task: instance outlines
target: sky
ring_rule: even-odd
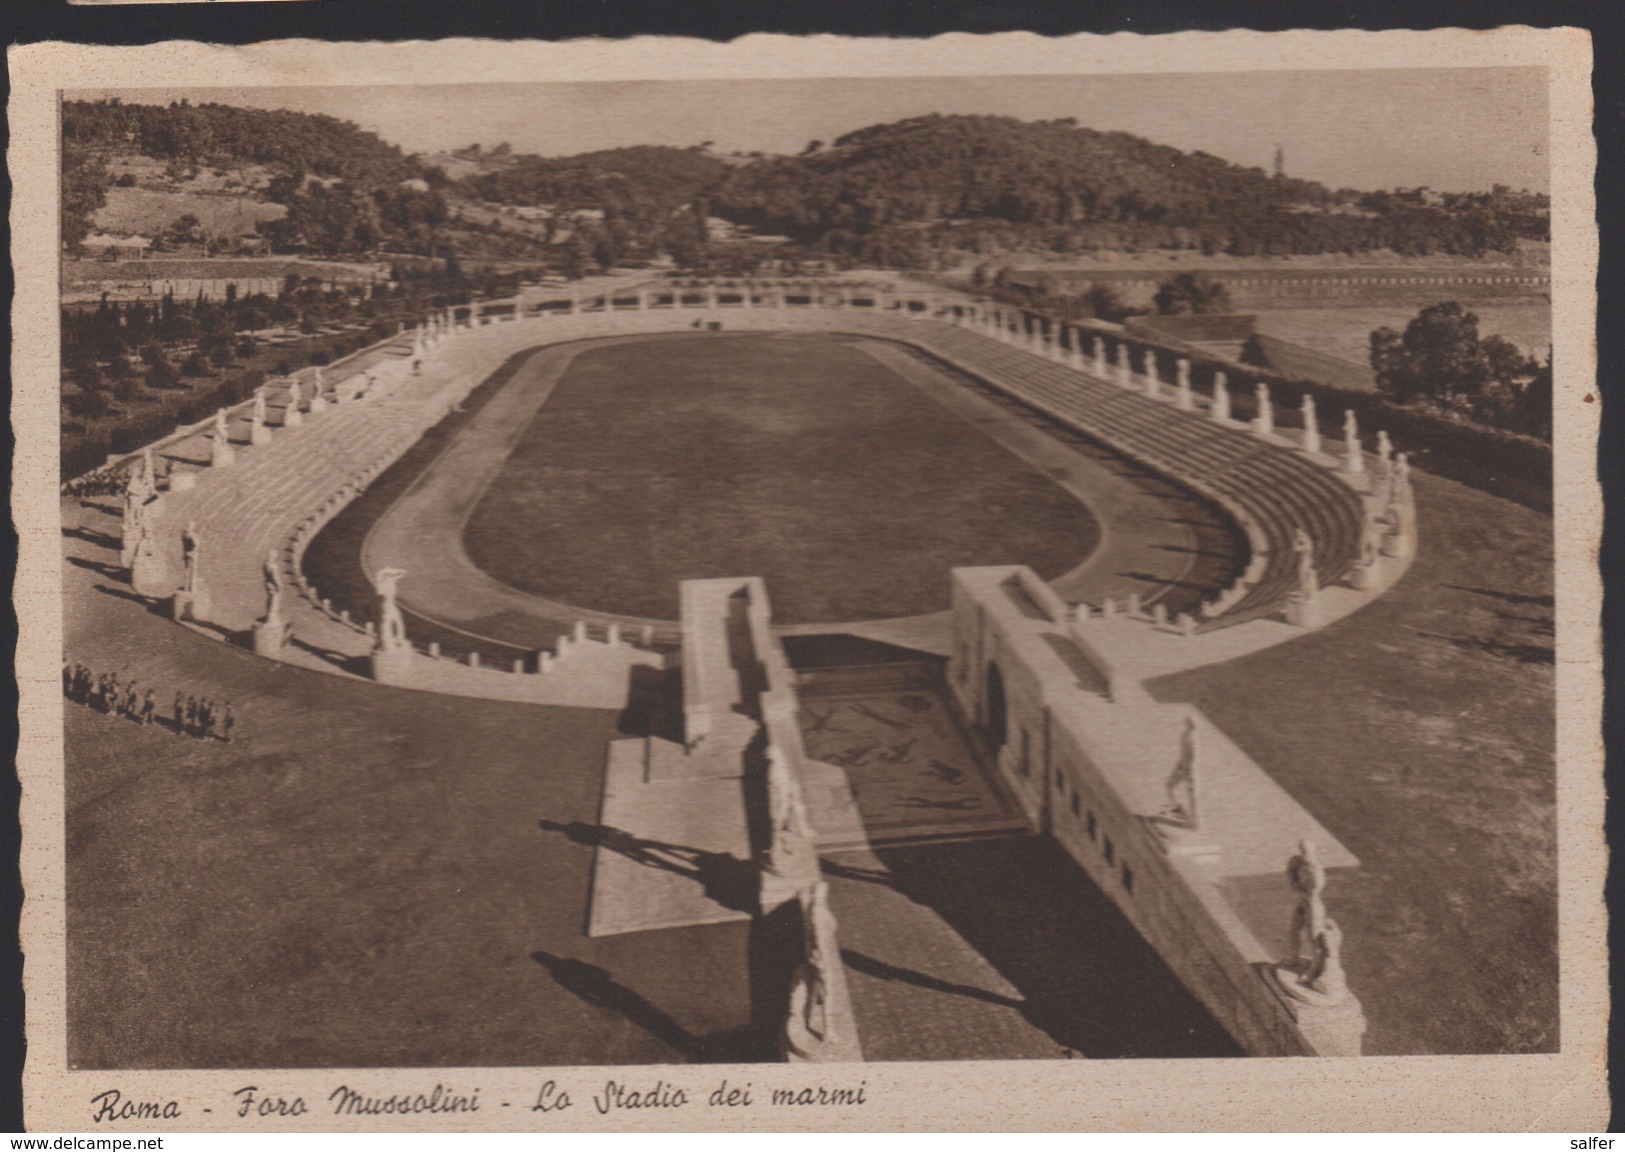
[[[798,153],[813,138],[827,142],[854,129],[933,112],[998,114],[1033,120],[1071,116],[1088,128],[1125,131],[1188,151],[1199,149],[1246,166],[1270,168],[1279,143],[1288,175],[1358,189],[1425,186],[1442,191],[1486,190],[1495,183],[1548,192],[1546,71],[1540,67],[1038,76],[571,82],[522,84],[101,90],[65,93],[68,98],[116,96],[129,102],[164,103],[180,99],[321,112],[354,122],[413,153],[508,142],[516,151],[558,155],[637,144],[695,145],[710,140],[715,151]]]

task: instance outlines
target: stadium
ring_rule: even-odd
[[[1551,519],[1410,463],[1404,441],[1260,384],[1244,390],[1179,353],[1110,325],[1070,324],[923,284],[831,281],[649,283],[590,298],[535,291],[447,311],[338,363],[272,381],[251,401],[113,463],[117,495],[64,497],[70,1065],[82,1068],[534,1065],[1555,1051],[1558,1042],[1552,828]],[[162,697],[147,708],[78,682],[80,665]],[[223,702],[202,721],[182,696]]]

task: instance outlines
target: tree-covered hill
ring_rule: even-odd
[[[1528,213],[1499,210],[1495,198],[1459,198],[1451,205],[1405,196],[1368,197],[1242,167],[1201,152],[1187,153],[1121,132],[1095,132],[1068,119],[1029,123],[1007,117],[931,115],[862,129],[839,138],[828,148],[815,141],[799,156],[768,159],[733,170],[712,192],[713,211],[729,218],[863,258],[894,262],[946,247],[986,251],[989,246],[1077,251],[1105,248],[1187,247],[1242,256],[1393,249],[1402,253],[1510,251],[1518,237],[1544,238],[1544,220]]]
[[[669,212],[692,201],[732,170],[731,165],[701,149],[649,145],[598,151],[563,157],[513,155],[503,166],[466,179],[465,186],[483,199],[517,205],[553,205],[565,209],[596,208],[610,213],[633,212],[658,206]]]
[[[65,101],[62,110],[63,149],[72,152],[128,152],[163,160],[178,160],[199,165],[262,164],[287,172],[376,184],[398,181],[420,175],[417,164],[394,145],[349,122],[325,115],[183,101],[165,106],[123,103],[115,99],[95,102]]]

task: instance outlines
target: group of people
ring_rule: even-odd
[[[126,470],[114,468],[100,468],[63,482],[61,491],[65,495],[80,498],[114,495],[123,496],[130,478]]]
[[[161,716],[157,690],[149,686],[144,689],[132,678],[123,678],[116,672],[95,672],[80,661],[63,666],[63,688],[68,699],[84,704],[112,718],[124,718],[144,725],[167,724],[177,733],[200,739],[215,739],[232,742],[237,719],[230,701],[217,702],[176,691],[167,720]]]

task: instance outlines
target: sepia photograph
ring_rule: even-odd
[[[270,1090],[224,1088],[167,1116],[160,1072],[340,1070],[299,1102],[326,1123],[477,1123],[498,1108],[629,1114],[699,1105],[718,1079],[813,1124],[856,1123],[892,1063],[944,1080],[954,1061],[1063,1078],[1086,1063],[1243,1068],[1254,1057],[1558,1056],[1599,1042],[1606,1003],[1566,1015],[1562,884],[1600,896],[1600,785],[1560,854],[1559,569],[1565,511],[1554,486],[1555,395],[1594,357],[1588,330],[1560,339],[1553,306],[1579,266],[1554,231],[1554,64],[1388,61],[1373,51],[1364,65],[1105,69],[733,76],[379,79],[379,68],[278,83],[158,69],[53,89],[42,163],[53,165],[50,317],[31,417],[52,424],[37,510],[58,606],[55,707],[61,1076],[95,1074],[64,1108],[81,1123],[249,1117]],[[550,1069],[504,1097],[468,1069]],[[1595,764],[1585,683],[1578,771]]]

